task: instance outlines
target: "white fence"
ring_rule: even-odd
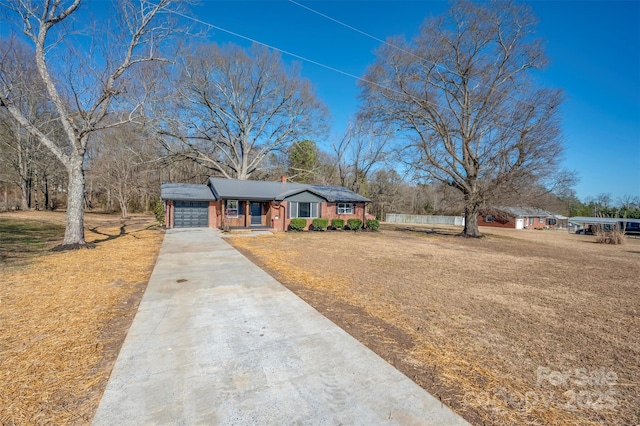
[[[460,216],[448,216],[426,215],[391,214],[387,214],[385,222],[390,223],[415,224],[438,224],[449,225],[464,226],[464,217]]]

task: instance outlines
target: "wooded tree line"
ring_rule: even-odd
[[[535,19],[527,5],[501,1],[485,3],[456,2],[444,16],[427,19],[414,39],[392,38],[380,46],[376,60],[362,79],[362,107],[339,140],[327,140],[330,115],[296,65],[287,65],[277,52],[256,44],[249,48],[205,42],[186,43],[183,36],[199,32],[180,17],[188,13],[184,2],[119,0],[109,26],[82,14],[81,0],[1,0],[6,20],[14,24],[15,34],[0,40],[0,120],[1,202],[22,208],[67,208],[67,227],[64,244],[73,247],[84,245],[83,212],[86,207],[128,212],[149,210],[157,198],[161,181],[203,183],[208,176],[248,179],[275,179],[286,173],[292,181],[343,185],[372,199],[371,212],[383,217],[386,212],[460,214],[466,215],[465,236],[479,236],[475,217],[484,204],[526,204],[546,207],[568,196],[574,176],[559,167],[562,151],[558,110],[563,97],[560,90],[537,87],[529,73],[547,65],[541,40],[535,38]]]
[[[574,216],[599,217],[622,218],[631,218],[640,219],[640,196],[625,195],[615,198],[606,192],[593,197],[588,197],[581,201],[576,196],[571,196],[564,200],[567,204],[567,208],[569,215]]]

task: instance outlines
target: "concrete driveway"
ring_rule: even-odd
[[[251,262],[220,238],[218,231],[210,229],[174,229],[167,232],[153,274],[118,358],[94,419],[94,425],[129,425],[158,424],[193,425],[380,425],[463,425],[465,421],[409,379],[327,319]]]

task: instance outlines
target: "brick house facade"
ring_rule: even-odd
[[[330,220],[336,218],[344,219],[345,223],[348,219],[357,218],[366,223],[366,204],[371,201],[343,187],[333,186],[299,184],[287,182],[284,178],[279,182],[246,181],[218,178],[209,178],[206,185],[163,183],[161,192],[165,205],[165,223],[168,228],[179,227],[207,227],[225,229],[267,229],[273,231],[287,230],[292,218],[304,218],[307,222],[305,229],[309,229],[314,218],[325,218]]]
[[[489,209],[485,209],[481,211],[478,217],[478,225],[504,228],[519,229],[532,229],[555,228],[558,226],[558,220],[563,217],[541,209],[528,207],[496,207]]]

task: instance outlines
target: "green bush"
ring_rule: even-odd
[[[332,228],[336,229],[340,229],[344,228],[344,219],[332,219],[331,224]]]
[[[291,219],[289,227],[292,230],[297,231],[301,231],[306,227],[307,223],[306,219],[300,218],[293,218],[295,219]]]
[[[328,226],[328,219],[324,218],[317,218],[312,220],[312,226],[313,230],[326,230]]]
[[[367,220],[366,223],[367,230],[368,229],[372,231],[378,231],[380,226],[379,220]]]
[[[362,220],[358,219],[348,219],[347,224],[350,230],[354,230],[355,231],[359,230],[362,226]]]
[[[154,214],[156,219],[160,225],[165,225],[165,216],[164,205],[161,199],[157,199],[154,204],[154,209],[153,207]]]

